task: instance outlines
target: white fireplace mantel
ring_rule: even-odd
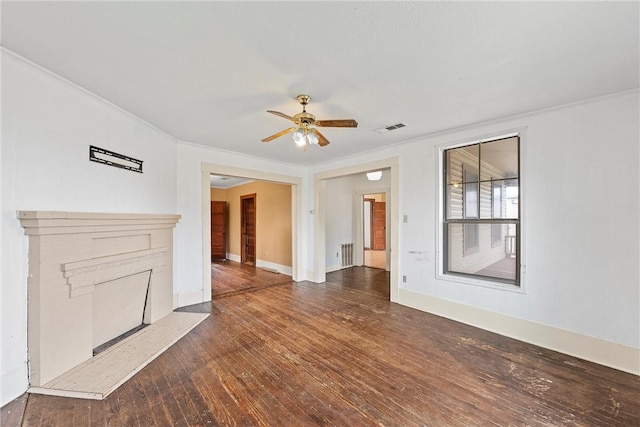
[[[112,322],[94,314],[94,306],[98,307],[106,299],[109,305],[110,297],[103,291],[95,292],[97,286],[107,291],[113,282],[114,301],[126,299],[127,293],[144,286],[140,317],[146,323],[153,323],[170,313],[173,308],[173,229],[181,216],[177,215],[94,213],[35,211],[20,211],[17,216],[29,239],[28,311],[28,333],[30,380],[32,386],[41,386],[93,357],[94,339],[97,334],[104,335],[104,328],[113,327]],[[112,309],[119,310],[117,301]],[[114,310],[114,319],[119,316]],[[106,325],[95,325],[99,321]]]

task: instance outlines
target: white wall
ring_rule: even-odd
[[[639,122],[638,93],[632,92],[437,137],[403,146],[403,182],[423,181],[422,198],[405,186],[401,187],[402,212],[411,214],[414,209],[421,212],[422,221],[410,221],[401,231],[405,243],[401,253],[414,249],[435,253],[436,201],[435,146],[519,127],[528,127],[522,158],[524,260],[525,293],[508,292],[435,279],[435,256],[428,262],[405,258],[403,274],[408,276],[407,289],[517,317],[636,347],[640,344],[638,245],[639,228],[638,191]]]
[[[352,165],[400,156],[399,218],[408,215],[408,223],[392,225],[399,228],[400,254],[398,271],[391,272],[398,277],[406,274],[408,283],[400,283],[400,302],[412,306],[473,323],[464,313],[497,313],[507,319],[520,319],[535,332],[519,331],[510,335],[550,347],[551,342],[533,334],[544,330],[591,338],[589,349],[573,343],[561,343],[556,346],[560,350],[605,363],[596,353],[598,344],[613,343],[627,355],[622,369],[638,371],[637,364],[640,332],[639,221],[639,95],[638,90],[440,134],[320,166],[312,171],[325,173]],[[438,225],[437,209],[438,179],[436,164],[437,145],[460,142],[518,128],[527,128],[523,151],[523,232],[524,294],[438,279],[436,275],[438,246],[436,242]],[[491,329],[507,334],[508,325],[497,324]]]
[[[354,220],[355,213],[353,207],[354,202],[355,176],[346,176],[344,177],[327,180],[326,187],[326,201],[328,208],[326,211],[326,271],[334,271],[341,268],[341,244],[346,243],[355,243]]]
[[[176,144],[174,139],[116,107],[40,68],[2,49],[2,130],[1,159],[2,163],[1,224],[1,310],[1,389],[0,404],[4,404],[25,391],[28,384],[26,359],[27,259],[28,242],[16,217],[17,210],[43,210],[142,213],[176,213]],[[89,145],[94,145],[143,160],[143,175],[89,161]]]

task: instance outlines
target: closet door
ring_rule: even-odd
[[[226,253],[227,251],[226,246],[227,214],[227,202],[223,201],[211,201],[211,256],[212,260],[222,260],[226,259]]]
[[[372,228],[371,248],[374,250],[386,250],[386,202],[372,202]]]

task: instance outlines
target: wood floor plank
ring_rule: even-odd
[[[8,403],[0,409],[0,426],[5,427],[18,427],[21,425],[29,394],[25,393],[13,400]]]
[[[78,399],[31,395],[26,406],[23,426],[62,425],[119,426],[207,426],[347,426],[462,426],[640,426],[640,381],[638,377],[388,302],[389,276],[384,270],[357,267],[328,274],[326,283],[288,283],[254,289],[181,310],[210,313],[210,317],[103,401],[87,401]],[[224,275],[232,276],[234,266],[224,265]],[[241,277],[251,276],[245,271],[238,271]]]

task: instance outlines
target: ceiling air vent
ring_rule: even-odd
[[[375,132],[380,133],[384,133],[405,127],[407,125],[404,123],[395,123],[397,124],[390,125],[383,127],[375,129],[374,130]]]

